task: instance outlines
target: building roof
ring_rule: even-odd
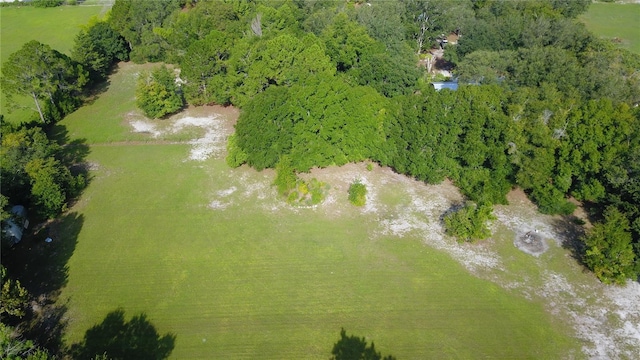
[[[449,81],[451,82],[433,82],[431,83],[437,91],[441,90],[442,89],[449,89],[453,91],[457,90],[458,88],[458,84],[457,82],[453,82]]]

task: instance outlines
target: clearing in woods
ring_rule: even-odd
[[[623,47],[640,55],[640,31],[639,27],[640,19],[640,1],[635,0],[622,3],[591,3],[587,13],[581,15],[579,18],[586,26],[592,32],[602,37],[613,40],[618,43]]]
[[[492,239],[475,245],[458,243],[445,235],[439,219],[445,211],[463,199],[452,184],[427,185],[376,166],[369,172],[364,163],[317,170],[303,176],[316,177],[332,186],[324,203],[311,208],[291,207],[278,197],[271,184],[275,173],[242,167],[230,170],[224,162],[224,145],[238,114],[234,108],[197,107],[163,120],[146,120],[134,106],[131,85],[144,66],[122,63],[105,91],[92,104],[61,121],[58,131],[69,136],[84,138],[90,145],[91,184],[70,212],[80,225],[54,229],[60,240],[48,245],[35,238],[31,246],[69,246],[68,279],[59,302],[67,306],[67,341],[79,341],[86,330],[120,307],[130,316],[144,311],[161,333],[171,332],[178,336],[172,358],[285,359],[327,357],[341,327],[374,341],[381,352],[405,359],[444,357],[559,358],[586,356],[624,358],[640,351],[640,309],[640,287],[634,282],[623,288],[604,287],[580,267],[563,246],[572,227],[562,218],[540,215],[522,193],[510,193],[511,206],[497,206]],[[347,201],[348,185],[357,177],[368,187],[367,205],[360,209]],[[549,250],[530,255],[515,247],[524,235],[533,231]]]

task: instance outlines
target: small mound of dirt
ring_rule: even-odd
[[[517,248],[526,253],[537,257],[547,251],[549,247],[546,242],[538,232],[537,229],[533,231],[529,231],[525,233],[517,234],[515,238],[514,244]]]

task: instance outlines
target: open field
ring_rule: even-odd
[[[620,45],[636,53],[640,54],[640,31],[639,27],[640,19],[640,3],[595,3],[591,4],[588,12],[580,16],[579,19],[584,22],[587,28],[594,33],[602,37],[609,39],[619,38]]]
[[[347,202],[345,186],[355,174],[319,174],[335,187],[324,206],[316,208],[291,208],[278,198],[270,184],[274,173],[267,171],[259,173],[247,168],[230,169],[223,163],[224,139],[231,131],[237,111],[217,107],[193,108],[168,120],[153,121],[144,119],[132,105],[131,80],[144,66],[122,64],[105,92],[91,105],[69,116],[60,124],[70,138],[81,137],[93,146],[87,160],[92,170],[93,182],[73,210],[84,220],[69,264],[69,281],[63,291],[63,299],[68,299],[68,341],[77,342],[91,325],[100,322],[107,313],[121,307],[130,316],[144,311],[162,333],[171,332],[177,336],[174,358],[326,358],[342,326],[351,332],[375,340],[379,349],[408,360],[441,355],[456,357],[517,357],[556,357],[579,350],[567,325],[553,320],[541,302],[524,299],[472,274],[442,251],[426,247],[414,233],[403,236],[386,231],[386,222],[398,217],[393,209],[404,207],[411,198],[398,183],[380,195],[390,207],[383,215],[370,205],[358,210]],[[381,180],[387,179],[387,170],[379,169],[371,173]],[[196,141],[184,142],[175,131],[194,136]],[[214,125],[199,128],[207,116]],[[204,144],[211,145],[211,152],[197,151]],[[206,135],[217,130],[219,137]]]
[[[341,218],[322,209],[297,209],[284,206],[270,187],[271,175],[247,169],[229,170],[220,159],[184,162],[189,152],[188,145],[93,146],[89,159],[96,169],[94,181],[75,210],[85,217],[74,254],[69,262],[70,276],[63,295],[69,298],[70,340],[77,340],[89,326],[100,321],[109,312],[121,306],[130,315],[145,311],[161,333],[174,332],[177,336],[174,358],[283,359],[326,358],[341,327],[375,340],[379,350],[407,359],[438,357],[558,358],[577,348],[563,324],[555,323],[539,302],[529,301],[470,274],[446,254],[425,246],[416,236],[399,237],[381,234],[376,214],[351,209],[345,199],[336,199]]]
[[[93,102],[66,117],[55,130],[62,138],[80,139],[91,147],[85,161],[91,177],[90,185],[59,223],[20,244],[14,251],[29,262],[21,275],[35,280],[26,286],[63,287],[57,304],[65,311],[67,344],[79,341],[88,328],[103,321],[108,313],[121,307],[129,318],[144,311],[161,334],[174,333],[177,340],[170,359],[327,359],[341,328],[374,341],[378,350],[401,359],[450,358],[608,358],[635,359],[640,349],[640,284],[633,282],[624,287],[603,286],[580,267],[563,246],[572,231],[568,219],[540,215],[520,191],[509,194],[510,206],[496,206],[493,238],[475,245],[461,244],[444,235],[439,217],[462,197],[450,183],[429,186],[376,166],[368,172],[364,163],[312,171],[311,175],[332,186],[326,201],[315,208],[294,208],[283,203],[271,186],[274,172],[227,168],[224,162],[224,140],[233,130],[237,109],[210,107],[191,108],[167,120],[148,120],[134,107],[134,86],[137,73],[155,65],[122,64]],[[516,249],[514,242],[526,232],[538,230],[549,250],[536,257]],[[366,206],[355,209],[347,200],[347,185],[358,176],[369,189]],[[1,9],[4,60],[5,9]],[[55,282],[37,285],[53,273]],[[50,234],[55,239],[50,245],[41,241]]]
[[[0,7],[0,43],[2,44],[0,52],[0,64],[4,63],[12,53],[20,49],[24,43],[33,40],[46,44],[63,53],[70,55],[76,36],[80,30],[80,26],[86,24],[91,17],[100,15],[103,11],[104,6],[65,6],[53,8],[37,8],[29,6],[23,7]],[[12,122],[28,121],[37,116],[36,112],[25,110],[17,110],[7,117]],[[1,100],[1,113],[7,115],[6,100],[2,94]],[[21,105],[32,106],[30,99],[26,98],[17,99]]]
[[[324,204],[311,208],[292,208],[281,200],[270,185],[274,175],[271,171],[257,172],[246,167],[231,169],[224,164],[224,140],[231,132],[238,111],[231,108],[209,107],[192,108],[167,120],[146,120],[132,106],[131,79],[146,66],[122,64],[105,91],[86,108],[61,122],[59,133],[82,138],[91,145],[87,160],[93,180],[61,226],[53,228],[54,244],[44,244],[39,238],[27,246],[70,256],[59,303],[67,308],[67,343],[79,342],[88,328],[102,321],[108,313],[122,307],[128,317],[144,312],[161,334],[175,333],[177,342],[170,358],[291,359],[328,357],[341,327],[375,342],[378,350],[405,360],[442,357],[467,358],[576,358],[587,357],[632,358],[639,350],[640,288],[636,282],[620,289],[603,286],[577,264],[561,245],[569,228],[561,218],[540,215],[521,193],[510,194],[511,206],[496,207],[495,237],[477,245],[459,244],[444,234],[438,217],[462,197],[451,184],[429,186],[379,167],[367,172],[365,163],[314,171],[308,175],[332,185]],[[550,249],[540,256],[527,255],[512,245],[517,235],[536,229]],[[355,208],[347,201],[347,185],[358,176],[370,191],[364,208]]]

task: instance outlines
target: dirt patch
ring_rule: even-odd
[[[514,244],[517,248],[524,252],[534,256],[539,256],[548,250],[549,248],[545,240],[540,236],[536,230],[530,231],[524,233],[520,233],[516,234]]]
[[[148,134],[154,139],[160,139],[196,128],[204,131],[202,135],[186,142],[192,146],[188,159],[196,161],[203,161],[211,157],[224,157],[226,153],[226,144],[228,136],[234,131],[234,126],[238,116],[238,110],[232,107],[210,106],[203,106],[199,107],[191,107],[182,112],[167,119],[157,120],[147,119],[135,111],[126,115],[133,132]]]
[[[139,133],[148,134],[155,138],[156,138],[162,134],[160,131],[158,131],[155,124],[149,121],[141,120],[134,120],[129,122],[133,128],[132,132]]]

